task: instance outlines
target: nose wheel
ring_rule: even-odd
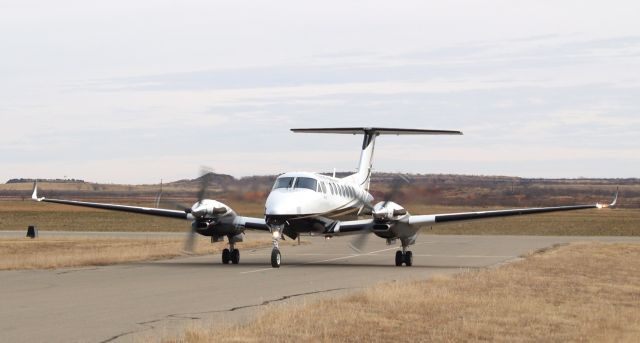
[[[274,268],[279,268],[281,264],[281,254],[279,250],[279,240],[282,236],[282,232],[285,226],[274,226],[270,228],[272,233],[272,239],[273,247],[271,255],[271,266]]]
[[[274,247],[271,254],[271,264],[273,268],[279,268],[281,264],[281,254],[279,250],[279,249]]]

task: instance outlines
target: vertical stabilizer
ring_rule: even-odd
[[[308,133],[358,134],[364,134],[361,154],[357,172],[347,177],[350,181],[357,184],[368,190],[370,181],[374,149],[376,137],[380,135],[462,135],[461,131],[439,130],[409,129],[394,128],[362,127],[360,128],[320,128],[292,129],[293,132]]]
[[[364,188],[368,190],[369,188],[372,167],[372,163],[375,145],[375,140],[378,134],[372,131],[365,131],[363,141],[361,154],[358,167],[357,172],[348,178],[352,178],[352,182],[353,182]]]

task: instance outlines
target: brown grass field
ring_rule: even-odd
[[[164,259],[185,255],[182,251],[185,242],[184,238],[104,238],[100,237],[84,238],[77,238],[40,238],[36,239],[16,238],[0,238],[0,270],[37,269],[50,269],[66,267],[99,266],[128,262]],[[219,253],[227,245],[221,242],[212,244],[207,239],[197,239],[194,254],[210,254]],[[258,239],[237,244],[240,249],[247,249],[271,246],[271,241],[267,239]]]
[[[35,225],[41,230],[70,231],[143,231],[186,232],[190,227],[187,221],[69,206],[47,203],[39,203],[28,201],[12,200],[14,201],[0,201],[0,230],[26,230],[27,225]],[[589,210],[497,219],[440,226],[424,232],[438,234],[498,234],[521,235],[565,235],[634,236],[640,235],[640,209],[605,209],[601,210]],[[430,206],[410,204],[407,207],[411,213],[420,214],[447,213],[495,209],[499,207],[472,207]],[[264,204],[255,202],[229,202],[236,212],[250,216],[262,217]],[[147,202],[131,202],[138,205],[151,206]],[[95,201],[114,201],[114,199],[98,199]]]
[[[274,305],[249,324],[227,327],[216,326],[188,329],[182,337],[177,339],[156,338],[165,342],[387,342],[486,342],[640,342],[640,245],[590,243],[559,247],[498,268],[471,271],[449,277],[439,277],[425,281],[385,283],[347,296],[316,301],[298,306]]]

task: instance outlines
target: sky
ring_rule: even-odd
[[[107,183],[154,183],[196,177],[202,165],[236,177],[298,171],[355,170],[360,152],[361,136],[293,134],[289,128],[367,126],[462,130],[464,136],[381,136],[377,141],[373,171],[390,172],[501,175],[529,177],[640,177],[640,1],[530,1],[464,0],[442,1],[188,1],[74,1],[0,0],[0,183],[12,178],[74,178]]]

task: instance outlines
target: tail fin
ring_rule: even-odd
[[[323,133],[346,134],[364,134],[363,144],[358,169],[358,171],[354,174],[347,177],[353,182],[367,189],[369,188],[370,179],[371,175],[372,161],[376,137],[380,135],[462,135],[461,131],[437,130],[411,129],[363,127],[358,128],[319,128],[297,129],[292,129],[293,132],[302,133]]]

